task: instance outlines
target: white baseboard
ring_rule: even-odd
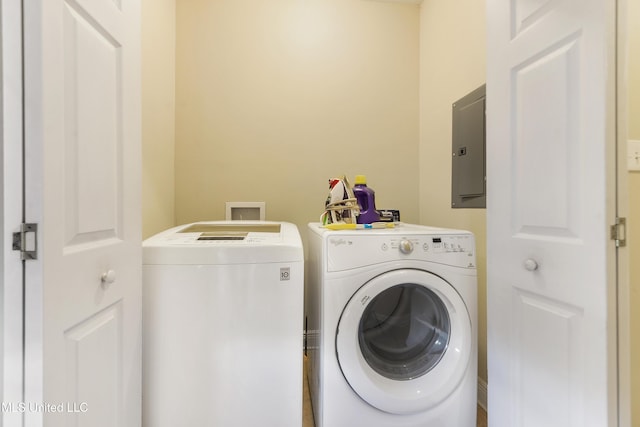
[[[488,386],[486,381],[478,377],[477,390],[477,395],[478,405],[482,407],[487,412],[488,392]]]

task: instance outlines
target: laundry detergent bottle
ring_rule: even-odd
[[[357,223],[362,224],[368,224],[379,221],[380,217],[375,206],[375,194],[374,190],[368,187],[366,181],[366,175],[356,175],[354,184],[353,191],[360,208],[360,214],[357,218]]]

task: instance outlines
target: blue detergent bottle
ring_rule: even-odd
[[[380,216],[375,207],[375,191],[367,186],[366,177],[365,175],[357,175],[355,178],[353,191],[360,208],[360,214],[357,218],[357,224],[368,224],[376,222],[380,220]]]

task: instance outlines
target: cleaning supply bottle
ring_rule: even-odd
[[[366,175],[356,175],[353,190],[355,196],[360,207],[360,214],[357,219],[357,223],[362,224],[368,224],[379,221],[380,217],[375,207],[375,194],[374,190],[368,187],[366,181]]]

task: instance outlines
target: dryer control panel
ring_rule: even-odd
[[[416,248],[425,252],[439,253],[474,252],[473,239],[469,239],[470,236],[448,236],[426,237],[422,236],[420,237],[409,237],[398,239],[391,239],[390,248],[397,249],[404,254],[411,254]]]
[[[328,271],[339,271],[371,265],[384,262],[408,260],[425,261],[465,268],[476,268],[474,236],[470,233],[458,234],[438,234],[416,235],[404,234],[368,235],[363,233],[358,235],[354,234],[331,234],[326,236],[327,242],[326,248],[327,252]]]

